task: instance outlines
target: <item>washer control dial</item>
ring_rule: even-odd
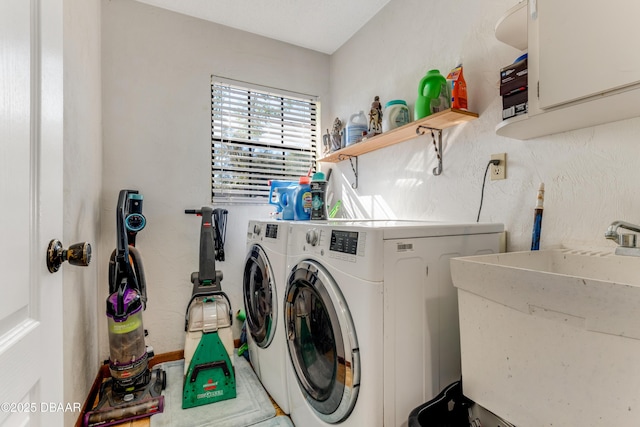
[[[315,247],[318,242],[318,233],[316,229],[312,229],[307,231],[306,236],[306,242],[311,245]]]
[[[261,232],[261,226],[258,224],[254,224],[253,231],[254,234],[259,235]]]

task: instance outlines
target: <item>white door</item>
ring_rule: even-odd
[[[46,250],[50,239],[62,239],[63,190],[62,185],[63,135],[62,0],[0,0],[0,242],[0,376],[0,426],[63,426],[63,414],[58,405],[63,403],[62,346],[62,273],[50,274],[46,266]]]

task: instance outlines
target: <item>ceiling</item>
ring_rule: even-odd
[[[348,40],[391,0],[136,0],[144,3],[213,22],[331,55]]]

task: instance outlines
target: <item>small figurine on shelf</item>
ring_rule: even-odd
[[[323,155],[325,156],[329,154],[332,150],[331,135],[328,129],[327,128],[326,134],[323,135]]]
[[[369,123],[368,136],[372,136],[377,135],[382,133],[382,108],[381,104],[379,100],[379,96],[375,96],[373,103],[371,104],[371,108],[369,114]]]
[[[336,151],[342,148],[342,121],[337,117],[334,121],[331,131],[331,151]]]

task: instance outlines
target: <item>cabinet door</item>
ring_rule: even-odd
[[[640,36],[640,2],[627,0],[609,0],[597,3],[580,0],[538,0],[539,50],[539,106],[544,109],[632,85],[640,82],[640,58],[637,41]]]

